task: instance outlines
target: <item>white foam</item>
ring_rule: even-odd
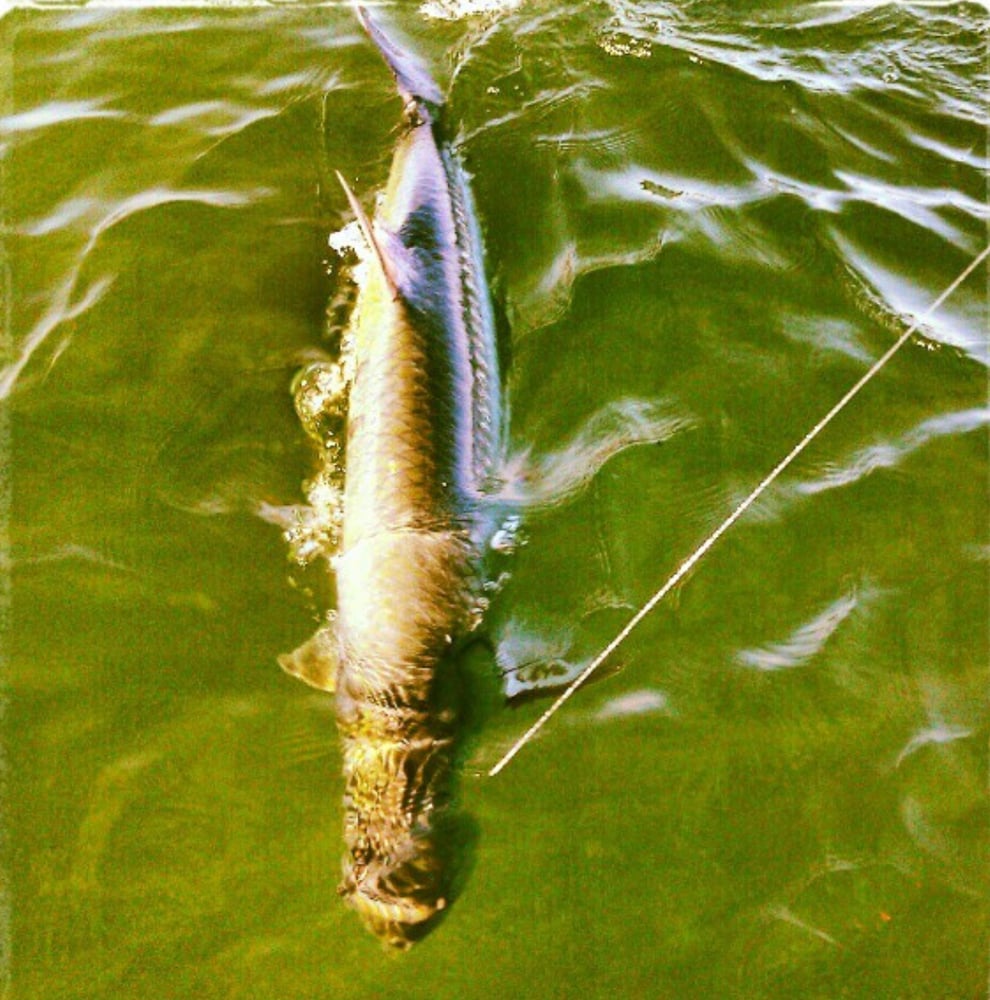
[[[521,6],[522,0],[428,0],[420,6],[420,13],[426,17],[439,20],[457,20],[462,18],[481,15],[492,16],[500,16]]]

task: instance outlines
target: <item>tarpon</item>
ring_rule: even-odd
[[[481,241],[467,178],[443,131],[444,97],[427,70],[396,46],[360,8],[359,19],[392,70],[404,106],[402,128],[384,193],[371,219],[341,177],[369,250],[352,325],[353,367],[346,421],[346,466],[340,547],[335,559],[337,607],[334,623],[280,662],[287,671],[335,694],[345,782],[345,874],[341,889],[371,928],[391,944],[402,946],[421,935],[446,901],[446,878],[433,820],[450,771],[456,714],[454,653],[478,622],[483,585],[481,558],[489,531],[486,498],[500,464],[503,427],[493,310],[484,275]]]

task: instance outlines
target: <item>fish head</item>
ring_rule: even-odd
[[[354,847],[345,862],[345,874],[338,891],[358,914],[367,928],[387,945],[403,951],[428,933],[436,917],[446,906],[445,873],[431,836],[427,833],[409,837],[405,845],[395,845],[391,852],[375,856]]]
[[[339,890],[373,933],[394,948],[406,948],[430,931],[436,916],[446,907],[448,898],[447,847],[436,825],[436,810],[444,798],[449,771],[452,739],[420,730],[416,736],[402,739],[374,737],[369,733],[345,741],[345,842],[344,877]]]

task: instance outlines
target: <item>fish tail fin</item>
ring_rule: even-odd
[[[355,11],[362,26],[379,51],[394,76],[399,93],[407,105],[413,104],[417,109],[438,112],[445,103],[444,95],[430,73],[417,58],[395,44],[392,40],[372,18],[366,8],[358,6]]]

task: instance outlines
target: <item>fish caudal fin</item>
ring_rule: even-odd
[[[419,106],[425,105],[438,110],[444,103],[444,95],[426,68],[415,58],[395,45],[370,16],[366,8],[358,6],[356,12],[362,26],[369,37],[375,44],[393,74],[400,94],[407,103],[412,102]]]

